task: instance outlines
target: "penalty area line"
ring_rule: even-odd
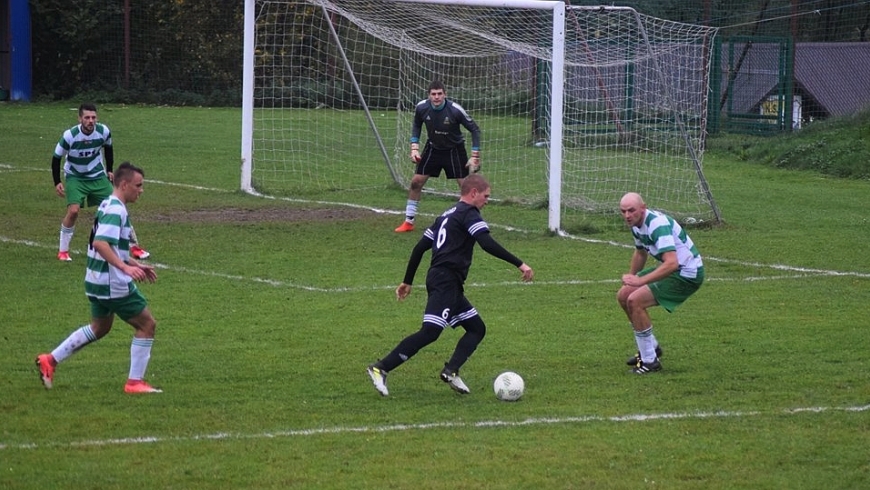
[[[807,268],[782,264],[769,264],[728,259],[708,256],[702,259],[713,262],[728,263],[752,268],[767,269],[796,273],[795,275],[765,276],[759,275],[741,279],[717,278],[726,281],[755,281],[796,278],[797,279],[818,276],[845,276],[861,278],[870,278],[870,273]],[[391,289],[394,286],[349,287],[327,288],[292,283],[284,281],[253,277],[254,278],[175,267],[154,263],[155,267],[217,277],[272,285],[276,287],[286,287],[317,292],[346,292]],[[245,193],[258,198],[302,204],[310,204],[345,207],[368,211],[378,214],[401,215],[402,211],[384,209],[344,202],[313,200],[271,196],[252,191],[245,191]],[[209,192],[234,193],[239,191],[190,184],[168,182],[159,180],[145,179],[150,183]],[[558,235],[564,238],[587,243],[627,248],[634,246],[609,240],[602,240],[576,236],[561,231]],[[584,284],[616,282],[616,280],[584,280],[580,281],[556,281],[552,282],[536,281],[538,286]],[[16,239],[0,236],[0,242],[25,244],[29,246],[44,247],[36,242]],[[506,225],[488,223],[491,227],[530,235],[533,232]],[[0,164],[0,169],[21,170],[39,170],[32,168],[17,168],[7,165]],[[528,285],[525,283],[500,283],[505,286]],[[486,284],[467,284],[468,287],[486,287]],[[421,212],[420,216],[436,216]]]
[[[768,264],[715,257],[703,256],[703,260],[712,261],[756,268],[768,268],[776,270],[823,275],[840,275],[864,278],[870,278],[870,273],[805,268],[783,264]],[[344,202],[313,200],[307,200],[272,196],[261,194],[255,191],[244,191],[253,196],[267,199],[298,203],[306,203],[346,207],[368,211],[379,214],[402,215],[403,211],[378,208]],[[629,249],[634,249],[634,244],[576,236],[560,230],[557,235],[564,238],[585,243],[603,245]],[[490,227],[529,235],[535,232],[523,229],[508,225],[486,222]],[[418,213],[418,216],[424,216],[433,218],[438,215],[426,213]]]
[[[717,257],[703,256],[705,260],[734,264],[748,267],[763,268],[794,272],[836,276],[840,275],[864,278],[870,278],[870,273],[816,269],[793,266],[785,264],[769,264],[737,260]],[[302,204],[310,204],[345,207],[362,210],[366,210],[378,214],[402,215],[405,211],[379,208],[351,203],[336,201],[312,200],[265,195],[251,190],[244,193],[252,196],[264,199]],[[633,245],[609,240],[604,240],[578,236],[561,231],[557,234],[564,238],[591,244],[597,244],[622,248],[634,248]],[[148,183],[184,188],[202,191],[224,193],[234,193],[239,191],[197,185],[146,179]],[[48,169],[28,167],[18,167],[6,164],[0,164],[0,172],[37,171],[47,171]],[[491,227],[526,234],[531,234],[535,232],[511,226],[487,222]],[[435,218],[436,215],[428,213],[421,213],[417,215]]]
[[[396,286],[390,285],[385,285],[334,287],[321,287],[302,284],[289,281],[250,276],[237,275],[221,272],[201,270],[180,266],[174,266],[152,261],[148,261],[151,265],[160,270],[225,279],[230,281],[245,282],[266,285],[278,288],[286,288],[319,293],[351,293],[371,291],[394,290]],[[620,279],[577,279],[571,280],[535,281],[531,283],[524,283],[520,281],[487,282],[471,282],[466,284],[466,288],[575,286],[611,284],[618,284]],[[803,273],[766,276],[751,276],[735,278],[727,277],[713,277],[706,280],[713,282],[754,282],[776,280],[786,280],[803,279],[824,276],[851,276],[864,277],[859,273],[828,271],[816,271],[808,270]],[[52,249],[54,247],[29,240],[14,239],[0,235],[0,242],[9,243],[44,249]],[[75,256],[84,256],[80,251],[70,251]]]
[[[6,444],[0,442],[0,450],[56,448],[78,448],[101,447],[217,440],[246,440],[303,437],[342,434],[379,433],[443,429],[469,429],[540,426],[562,424],[611,423],[638,422],[652,422],[664,420],[696,420],[808,414],[818,414],[832,412],[845,412],[856,413],[870,410],[870,405],[822,407],[803,407],[783,409],[776,411],[725,411],[637,414],[610,416],[593,415],[570,417],[535,417],[516,421],[500,420],[489,420],[473,422],[439,422],[408,424],[398,424],[379,426],[334,427],[326,428],[286,430],[248,434],[222,432],[211,434],[176,437],[146,436],[110,439],[103,439],[61,442]]]
[[[870,273],[816,269],[793,266],[785,264],[770,264],[707,256],[703,256],[704,260],[726,263],[755,268],[766,268],[790,272],[837,276],[848,276],[862,278],[870,278]],[[402,215],[405,211],[379,208],[346,202],[302,199],[266,195],[252,190],[243,192],[257,198],[301,204],[310,204],[345,207],[362,210],[366,210],[377,214]],[[608,240],[604,240],[578,236],[561,231],[557,234],[564,238],[591,244],[596,244],[630,249],[635,247],[630,244]],[[231,190],[197,185],[146,179],[148,183],[210,192],[227,193],[236,193],[238,189]],[[9,171],[46,171],[49,169],[26,167],[17,167],[6,164],[0,164],[0,172]],[[488,222],[489,227],[531,235],[532,231],[511,226]],[[433,218],[438,215],[428,213],[419,213],[418,215]]]

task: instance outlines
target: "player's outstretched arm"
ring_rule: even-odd
[[[521,260],[507,250],[494,239],[488,231],[474,235],[475,239],[484,251],[519,268],[522,272],[523,270],[524,278],[526,273],[522,268],[524,265],[529,271],[533,276],[533,273],[530,268]]]
[[[396,288],[396,296],[399,301],[403,300],[411,294],[413,280],[423,256],[426,251],[431,249],[432,244],[432,240],[428,238],[424,234],[413,249],[407,265],[405,275],[402,283]]]

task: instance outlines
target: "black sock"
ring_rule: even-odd
[[[449,370],[454,373],[458,371],[475,351],[485,336],[486,330],[485,325],[479,315],[463,322],[462,325],[466,332],[459,340],[452,356],[445,366]]]
[[[420,330],[408,336],[404,339],[386,356],[379,361],[376,365],[380,368],[388,372],[393,370],[412,357],[421,349],[437,340],[443,330],[437,327],[424,325]]]

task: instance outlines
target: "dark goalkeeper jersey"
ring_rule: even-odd
[[[438,150],[448,150],[463,144],[465,140],[461,129],[462,125],[472,134],[472,150],[480,150],[480,130],[477,124],[461,106],[448,99],[444,103],[440,109],[434,109],[432,105],[428,99],[424,99],[416,105],[411,137],[411,143],[419,143],[423,123],[427,129],[428,143]]]

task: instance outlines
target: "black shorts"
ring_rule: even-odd
[[[454,328],[465,320],[478,315],[477,311],[464,295],[463,280],[459,275],[449,269],[431,268],[427,274],[426,284],[428,296],[427,304],[424,312],[423,323],[444,329],[448,327]]]
[[[447,179],[463,179],[469,175],[469,171],[466,165],[468,162],[468,156],[464,145],[457,146],[453,148],[442,150],[434,149],[431,145],[427,143],[422,153],[420,163],[418,163],[415,170],[416,174],[427,175],[431,177],[439,177],[443,169]]]

